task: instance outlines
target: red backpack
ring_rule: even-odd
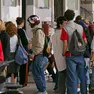
[[[1,39],[0,41],[0,63],[3,62],[4,62],[4,55],[2,45]]]

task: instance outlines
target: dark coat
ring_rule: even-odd
[[[27,49],[28,41],[28,39],[27,38],[24,30],[20,28],[18,28],[18,36],[20,37],[21,41],[22,44],[25,49]]]
[[[10,38],[6,31],[2,31],[1,33],[0,31],[0,39],[2,43],[2,45],[4,56],[4,60],[7,60],[10,54]]]

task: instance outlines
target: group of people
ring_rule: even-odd
[[[93,84],[94,79],[93,76],[93,71],[92,66],[93,68],[94,54],[93,50],[94,48],[94,41],[93,37],[94,33],[93,24],[88,22],[85,19],[84,21],[80,15],[78,15],[74,21],[75,14],[73,10],[67,9],[69,10],[65,11],[64,16],[61,16],[57,18],[57,28],[55,29],[55,33],[52,37],[52,40],[54,55],[57,67],[59,73],[59,77],[58,84],[59,94],[65,94],[65,93],[67,90],[67,94],[77,94],[80,90],[81,94],[87,94],[87,92],[90,88],[92,89],[94,85]],[[73,32],[78,32],[80,35],[84,43],[85,47],[84,53],[82,54],[77,54],[76,50],[77,51],[78,50],[77,46],[81,46],[84,44],[80,44],[79,39],[77,40],[77,37],[73,39],[73,34],[76,34]],[[90,70],[92,70],[92,75],[90,79],[90,76]],[[73,44],[74,48],[72,48],[71,48]],[[72,41],[76,40],[75,42],[75,43]],[[78,45],[76,42],[77,41],[78,41]],[[76,48],[75,46],[76,44]],[[70,50],[72,49],[72,51]]]
[[[65,94],[67,90],[67,94],[77,94],[78,92],[77,88],[78,89],[80,86],[80,90],[81,94],[87,94],[87,91],[90,85],[91,85],[93,88],[94,84],[92,86],[93,76],[91,80],[90,77],[90,70],[93,66],[94,56],[94,44],[93,31],[91,30],[92,25],[87,24],[86,21],[82,20],[82,18],[80,15],[76,17],[75,22],[74,20],[75,14],[73,10],[69,9],[65,11],[64,16],[61,16],[57,18],[56,22],[57,24],[55,29],[54,30],[54,34],[50,35],[46,31],[46,35],[43,27],[43,30],[40,26],[40,18],[36,15],[31,15],[27,20],[29,24],[32,29],[33,39],[32,37],[31,43],[32,47],[30,47],[26,33],[24,29],[23,30],[24,24],[24,19],[21,17],[17,17],[16,21],[17,25],[17,27],[13,22],[9,21],[4,23],[1,19],[0,22],[0,39],[2,43],[2,45],[4,56],[4,60],[11,60],[15,59],[15,57],[19,40],[20,40],[21,44],[24,48],[25,50],[28,54],[28,60],[26,64],[20,65],[16,63],[16,61],[13,62],[8,65],[7,68],[6,78],[8,79],[8,83],[10,81],[15,83],[19,81],[20,85],[26,86],[28,81],[28,69],[30,68],[32,72],[33,78],[35,82],[36,86],[38,90],[35,94],[48,94],[46,90],[46,83],[44,71],[47,69],[50,75],[51,73],[53,80],[55,84],[54,90],[58,89],[58,93],[61,94]],[[78,32],[85,45],[85,50],[83,54],[76,55],[72,53],[75,49],[71,52],[70,47],[75,44],[70,44],[74,33],[74,32]],[[78,42],[77,46],[82,46],[82,44]],[[56,70],[56,73],[54,73],[53,68],[54,66]],[[48,38],[49,42],[47,44],[46,38]],[[18,77],[18,73],[19,75],[19,79],[17,79]],[[49,31],[52,32],[52,29]],[[49,48],[48,46],[50,46],[50,50]],[[45,45],[46,42],[46,47]],[[52,52],[53,49],[53,54]],[[46,53],[44,52],[47,51]]]
[[[26,86],[27,82],[28,68],[28,63],[25,64],[20,66],[20,65],[15,62],[15,58],[16,53],[18,45],[19,39],[20,36],[20,40],[22,45],[25,49],[27,52],[28,50],[27,51],[28,47],[28,38],[26,36],[24,28],[23,30],[24,24],[24,19],[21,17],[17,17],[16,21],[17,25],[17,27],[13,22],[9,21],[4,23],[1,19],[0,22],[0,38],[2,45],[4,56],[4,61],[7,61],[14,60],[14,61],[7,66],[6,73],[6,77],[8,82],[11,82],[16,83],[18,79],[17,80],[18,74],[19,71],[19,82],[22,86]]]

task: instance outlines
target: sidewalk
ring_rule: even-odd
[[[33,80],[31,73],[30,73],[28,77],[28,85],[25,87],[21,89],[24,93],[25,94],[33,94],[37,91],[36,86]],[[56,94],[53,89],[54,87],[54,83],[51,81],[46,81],[47,90],[48,94]],[[47,80],[47,79],[46,78],[46,80]]]
[[[29,83],[27,86],[21,89],[24,93],[25,94],[35,94],[36,90],[37,91],[36,87],[34,83]],[[55,94],[54,89],[53,91],[54,85],[53,83],[47,82],[47,90],[48,94]]]

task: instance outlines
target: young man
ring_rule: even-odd
[[[58,90],[59,94],[65,94],[66,90],[66,85],[65,87],[66,79],[66,68],[65,57],[62,56],[62,49],[63,43],[60,39],[60,37],[62,30],[63,26],[65,26],[65,23],[66,19],[62,16],[61,16],[57,18],[57,28],[55,29],[55,33],[52,37],[52,42],[54,55],[57,67],[59,76],[58,84],[59,92]]]
[[[69,43],[70,43],[73,32],[76,30],[79,32],[83,39],[86,44],[87,42],[84,32],[83,33],[83,29],[82,26],[79,25],[74,22],[73,19],[75,15],[74,11],[69,9],[64,13],[64,15],[67,20],[68,21],[66,26],[62,29],[61,39],[63,42],[63,56],[66,56],[66,60],[67,74],[67,94],[77,94],[77,75],[78,75],[81,82],[81,94],[87,94],[86,81],[85,67],[85,63],[83,55],[80,55],[76,56],[71,54],[69,50]],[[72,43],[71,45],[73,45]]]
[[[31,67],[32,71],[33,77],[37,87],[38,91],[36,94],[47,94],[46,89],[46,83],[45,79],[44,70],[48,62],[48,59],[43,55],[43,51],[45,40],[45,35],[43,31],[42,32],[42,28],[41,30],[39,26],[40,21],[39,17],[36,15],[31,15],[28,19],[28,21],[32,29],[33,34],[32,43],[32,52],[34,52],[30,55],[30,59],[32,59],[33,60],[32,65],[32,69]]]

